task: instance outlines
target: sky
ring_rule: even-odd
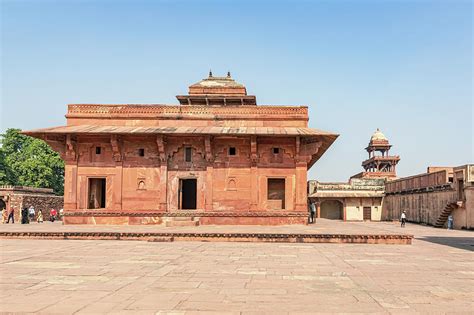
[[[234,79],[246,85],[248,93],[257,96],[258,105],[307,105],[310,113],[309,127],[340,133],[339,138],[309,171],[308,178],[323,181],[346,181],[350,176],[362,171],[361,162],[369,156],[365,149],[373,132],[379,127],[393,145],[391,152],[401,157],[397,170],[400,177],[426,172],[426,166],[455,166],[473,162],[473,140],[472,23],[473,5],[470,1],[174,1],[1,1],[1,73],[0,133],[9,128],[32,129],[65,125],[66,103],[141,103],[178,104],[175,95],[186,94],[188,86],[206,77],[210,68],[215,75],[224,75],[230,70]]]

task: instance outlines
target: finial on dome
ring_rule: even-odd
[[[229,70],[227,73],[227,78],[231,78],[231,74]]]
[[[209,73],[209,77],[213,77],[212,70],[210,69]]]

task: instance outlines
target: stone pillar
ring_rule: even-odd
[[[160,171],[159,194],[159,210],[166,212],[168,211],[167,202],[167,186],[168,176],[167,172],[168,164],[168,159],[166,155],[165,144],[165,140],[163,135],[157,135],[156,142],[158,150],[160,163]]]
[[[113,209],[116,210],[122,210],[122,196],[123,190],[122,192],[123,184],[123,162],[121,161],[116,163],[114,180],[113,181]]]
[[[78,209],[77,198],[78,193],[77,188],[78,181],[77,172],[78,170],[76,161],[66,161],[65,166],[65,170],[64,193],[64,211],[70,210],[74,210]]]
[[[257,137],[255,136],[251,136],[250,146],[251,146],[250,150],[251,154],[250,158],[251,160],[251,199],[250,210],[253,211],[257,211],[258,209],[258,196],[259,192],[258,173],[257,162],[258,164],[257,145]]]
[[[206,188],[205,197],[205,210],[208,211],[212,211],[213,209],[213,165],[208,164],[207,168],[206,169],[206,183],[205,190]]]
[[[346,221],[346,201],[347,200],[343,199],[343,221]]]
[[[159,210],[162,211],[166,212],[168,211],[167,202],[167,183],[168,179],[167,168],[167,162],[165,162],[160,165],[160,172],[159,193]]]
[[[213,211],[213,166],[214,160],[212,144],[212,140],[211,136],[206,136],[204,139],[205,154],[205,158],[207,162],[206,173],[205,197],[205,211]]]
[[[321,202],[319,200],[316,205],[317,205],[317,218],[318,218],[322,217],[320,215],[321,206]]]
[[[295,183],[296,187],[295,192],[295,211],[307,211],[308,207],[307,202],[307,162],[296,162],[296,168],[295,172],[296,178]]]

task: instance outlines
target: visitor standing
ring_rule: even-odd
[[[404,210],[401,215],[401,227],[405,227],[406,221],[406,213]]]
[[[38,212],[37,219],[37,223],[43,223],[43,217],[42,210],[39,210]]]
[[[28,210],[28,214],[29,214],[30,221],[34,221],[35,217],[35,209],[33,205],[31,205]]]
[[[53,207],[50,211],[50,221],[53,222],[54,222],[56,218],[57,212]]]
[[[28,208],[26,207],[21,210],[21,224],[27,224],[29,223],[29,219],[28,214],[29,216]]]
[[[310,223],[314,223],[315,221],[316,208],[315,203],[311,202],[310,205]]]
[[[15,208],[11,207],[8,217],[8,219],[6,223],[8,224],[10,221],[11,218],[12,220],[13,225],[14,223],[14,209]]]

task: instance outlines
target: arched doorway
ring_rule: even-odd
[[[6,205],[5,201],[1,198],[0,199],[0,210],[6,209]]]
[[[322,202],[321,201],[320,216],[322,218],[337,220],[342,220],[343,218],[343,203],[337,200],[327,200]]]

